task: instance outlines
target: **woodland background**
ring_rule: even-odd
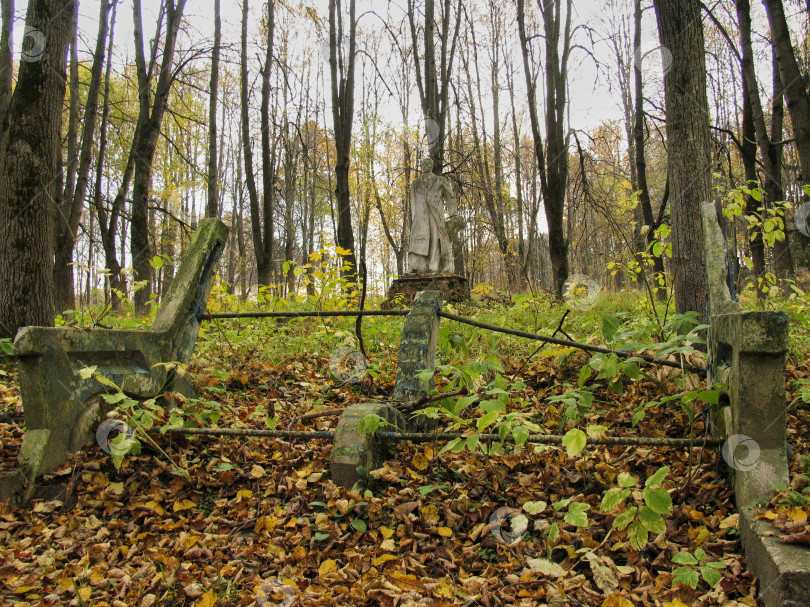
[[[674,287],[678,311],[702,310],[704,297],[699,201],[713,199],[727,210],[729,245],[740,268],[740,289],[750,277],[762,292],[801,275],[808,265],[808,237],[793,222],[810,169],[808,3],[789,0],[650,3],[644,0],[526,2],[409,0],[405,2],[213,0],[191,3],[181,0],[64,2],[3,0],[0,99],[4,199],[0,199],[0,323],[7,338],[26,324],[51,324],[55,313],[98,305],[118,313],[131,300],[140,316],[164,293],[190,234],[201,216],[219,216],[233,229],[220,273],[229,291],[245,298],[263,284],[271,295],[286,298],[316,296],[337,272],[348,283],[364,264],[370,294],[383,294],[391,277],[403,273],[408,240],[409,188],[424,155],[453,183],[467,226],[454,242],[455,268],[483,293],[545,290],[560,295],[565,277],[578,272],[617,289],[637,280],[644,291]],[[60,136],[31,113],[31,91],[41,87]],[[43,166],[37,183],[26,183],[14,167]],[[39,143],[23,152],[17,144],[28,137]]]

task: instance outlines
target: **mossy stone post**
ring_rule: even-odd
[[[40,475],[49,473],[65,462],[70,454],[82,448],[93,437],[93,426],[105,412],[106,405],[100,395],[110,390],[94,379],[81,377],[78,372],[85,367],[96,367],[95,373],[115,383],[126,394],[137,399],[153,398],[169,390],[191,395],[191,384],[161,363],[189,363],[200,327],[200,315],[205,309],[215,278],[215,269],[228,235],[228,229],[219,219],[203,219],[200,223],[179,267],[150,331],[25,327],[18,332],[14,344],[14,352],[19,362],[19,374],[26,428],[19,460],[20,469],[0,481],[0,500],[16,497],[25,502],[31,498],[35,479]],[[19,486],[27,482],[27,489]]]
[[[397,409],[389,405],[377,403],[363,403],[350,406],[342,414],[337,427],[331,460],[331,471],[333,482],[344,487],[352,487],[360,478],[359,467],[369,472],[381,467],[388,456],[392,445],[368,433],[361,433],[358,427],[362,419],[370,415],[376,415],[386,421],[388,425],[381,430],[396,431],[424,430],[427,425],[418,418],[410,420]],[[404,323],[399,353],[397,377],[393,400],[399,402],[409,402],[426,395],[433,387],[432,372],[429,379],[420,377],[423,372],[434,370],[442,296],[441,291],[425,291],[417,294],[413,306]]]
[[[731,298],[726,283],[728,265],[724,239],[716,218],[714,204],[704,203],[702,211],[710,305],[709,356],[709,384],[724,385],[723,396],[712,417],[715,432],[725,439],[722,455],[729,468],[740,517],[740,534],[749,569],[759,578],[760,600],[765,607],[798,607],[806,605],[810,587],[810,552],[805,547],[785,544],[778,541],[771,521],[756,519],[755,504],[769,501],[777,486],[789,486],[786,432],[785,359],[788,348],[788,317],[784,313],[771,311],[747,312]]]
[[[442,308],[442,294],[439,290],[417,292],[413,306],[404,323],[399,352],[397,374],[393,400],[399,402],[409,402],[425,396],[434,388],[433,375],[426,379],[419,377],[424,371],[434,371],[440,318],[438,314]]]

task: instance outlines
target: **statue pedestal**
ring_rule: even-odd
[[[441,274],[427,275],[407,274],[393,281],[382,304],[384,310],[400,307],[410,307],[417,292],[431,290],[437,290],[442,292],[444,302],[450,302],[454,303],[468,301],[470,297],[470,289],[467,279],[461,276],[450,274]]]

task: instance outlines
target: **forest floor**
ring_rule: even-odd
[[[747,570],[739,541],[738,520],[722,457],[713,449],[590,447],[571,457],[564,448],[539,446],[495,456],[479,449],[439,452],[443,444],[401,444],[390,462],[353,490],[340,489],[329,480],[330,442],[292,443],[274,439],[159,436],[116,469],[109,456],[94,444],[42,482],[32,509],[0,505],[0,594],[8,605],[183,606],[318,605],[583,605],[608,607],[742,605],[756,606],[757,580]],[[269,413],[279,429],[333,429],[335,416],[296,422],[303,413],[385,398],[393,391],[397,341],[381,342],[370,359],[374,372],[355,384],[340,384],[330,373],[328,351],[317,344],[298,348],[288,332],[303,335],[317,330],[342,340],[351,329],[350,323],[296,321],[263,330],[263,341],[298,350],[274,363],[258,347],[234,348],[214,330],[204,333],[192,371],[205,401],[190,403],[202,422],[216,408],[219,426],[265,428]],[[705,436],[705,422],[699,411],[691,425],[687,411],[674,402],[650,407],[635,428],[631,422],[636,405],[676,392],[683,377],[677,369],[648,367],[646,376],[618,390],[605,384],[595,388],[599,406],[584,415],[586,423],[607,426],[609,435]],[[526,384],[508,402],[550,433],[558,433],[562,404],[544,402],[577,382],[587,355],[551,346],[531,359],[509,339],[488,336],[487,349],[501,346],[501,375]],[[810,405],[800,397],[810,364],[790,361],[788,367],[789,436],[792,446],[793,492],[780,492],[762,514],[774,520],[807,522],[805,456],[810,455]],[[673,502],[664,525],[639,546],[615,523],[630,507],[644,505],[645,480],[665,466],[669,468],[662,484]],[[0,471],[13,468],[23,433],[22,407],[13,365],[0,366]],[[600,507],[605,495],[619,484],[631,491],[612,511]],[[397,321],[373,319],[395,335]],[[701,353],[692,353],[688,360],[701,365]],[[245,324],[232,328],[247,335],[251,329]]]

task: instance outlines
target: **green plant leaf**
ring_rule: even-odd
[[[648,530],[639,522],[633,522],[628,529],[628,535],[631,545],[635,550],[640,551],[648,543]]]
[[[647,530],[653,533],[659,534],[666,532],[666,524],[662,516],[645,506],[640,506],[638,513],[638,519]]]
[[[624,529],[635,519],[638,509],[635,507],[630,507],[626,511],[621,513],[614,519],[613,526],[614,527],[620,530]]]
[[[624,488],[629,488],[635,486],[637,482],[635,478],[631,474],[623,472],[618,475],[617,480],[620,486]]]
[[[673,570],[673,578],[672,583],[673,587],[679,584],[687,585],[693,588],[693,589],[697,587],[699,580],[698,573],[689,567],[679,567]]]
[[[361,519],[355,519],[351,524],[352,528],[361,533],[365,533],[367,530],[367,524]]]
[[[580,453],[584,450],[587,442],[587,436],[581,429],[573,428],[566,433],[563,438],[562,444],[567,450],[569,457],[571,457]]]
[[[499,413],[498,411],[492,411],[487,413],[478,420],[477,425],[478,431],[481,432],[485,429],[493,424],[497,420]]]
[[[720,582],[723,576],[718,570],[709,566],[700,566],[701,575],[710,587],[714,587],[718,582]]]
[[[568,511],[564,518],[565,522],[580,527],[586,527],[588,524],[587,512],[590,507],[587,503],[577,502],[571,502],[568,507]]]
[[[643,492],[643,496],[646,504],[652,511],[662,515],[669,515],[672,507],[672,501],[670,496],[665,488],[655,489],[645,488]]]
[[[672,562],[678,564],[690,565],[694,565],[698,564],[698,560],[690,553],[686,551],[682,551],[672,557]]]
[[[661,484],[668,473],[670,469],[669,466],[664,466],[658,470],[651,476],[646,479],[645,483],[645,487],[654,488]]]
[[[609,512],[615,509],[617,505],[627,498],[630,494],[631,490],[626,488],[624,489],[613,488],[608,490],[603,497],[601,504],[601,510],[604,512]]]

